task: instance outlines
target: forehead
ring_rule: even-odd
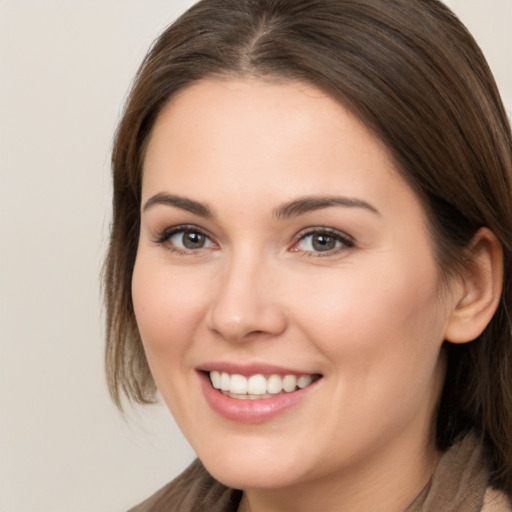
[[[340,103],[313,86],[299,82],[269,82],[256,79],[236,80],[206,80],[198,82],[177,93],[162,110],[153,128],[144,163],[143,194],[146,198],[165,189],[207,202],[228,197],[232,200],[243,196],[245,205],[260,204],[265,197],[265,205],[294,199],[297,195],[334,194],[357,196],[380,203],[400,201],[419,209],[419,203],[415,195],[396,170],[387,147]]]

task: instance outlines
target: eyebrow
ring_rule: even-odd
[[[279,220],[284,220],[302,215],[311,211],[336,206],[341,206],[351,208],[362,208],[379,215],[381,214],[374,206],[367,202],[357,198],[333,196],[305,196],[279,206],[273,210],[273,216]],[[142,208],[144,212],[156,205],[166,205],[173,206],[205,218],[212,218],[215,216],[211,208],[206,204],[180,196],[162,192],[156,194],[148,199]]]
[[[166,205],[173,206],[205,218],[212,218],[214,215],[210,207],[207,205],[190,199],[175,195],[161,192],[154,195],[147,200],[143,207],[143,213],[155,205]]]
[[[292,201],[280,206],[273,211],[274,217],[278,219],[283,220],[302,215],[308,212],[320,209],[336,206],[340,206],[352,208],[360,208],[365,209],[380,216],[380,213],[374,206],[367,202],[358,198],[331,196],[307,196]]]

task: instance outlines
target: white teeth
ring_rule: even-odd
[[[234,394],[243,395],[247,395],[247,378],[241,375],[237,374],[232,374],[230,380],[230,387],[229,391]]]
[[[210,377],[212,384],[215,389],[220,389],[221,387],[221,377],[220,372],[216,371],[212,371],[211,373],[210,371]]]
[[[308,375],[303,375],[298,378],[297,383],[298,387],[301,388],[301,389],[306,387],[312,383],[312,377]]]
[[[220,385],[220,389],[223,391],[229,391],[230,389],[230,376],[228,373],[222,372],[221,374]]]
[[[291,392],[295,390],[297,385],[297,377],[294,375],[286,375],[283,379],[282,388],[287,392]]]
[[[281,392],[282,390],[282,380],[280,376],[278,375],[272,375],[268,378],[267,383],[267,392],[271,394],[277,394]]]
[[[257,374],[253,375],[248,378],[240,374],[230,374],[226,372],[212,371],[208,373],[213,387],[222,391],[233,398],[246,399],[253,399],[268,398],[273,395],[279,394],[283,391],[289,393],[309,386],[313,381],[313,375],[303,375],[298,377],[295,375],[290,374],[282,376],[275,374],[269,376],[268,378],[261,374]]]
[[[261,395],[266,393],[267,388],[267,384],[266,379],[263,375],[258,374],[251,376],[248,380],[248,387],[247,392],[252,395]]]

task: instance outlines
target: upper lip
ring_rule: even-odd
[[[260,363],[256,362],[245,364],[226,362],[218,361],[220,362],[207,362],[196,367],[196,370],[207,372],[215,371],[224,372],[231,374],[237,374],[245,376],[249,376],[257,374],[268,375],[276,374],[281,375],[294,375],[298,376],[305,375],[321,375],[317,372],[313,371],[295,369],[266,363]]]

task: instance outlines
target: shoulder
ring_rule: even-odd
[[[496,490],[488,486],[484,498],[484,502],[482,512],[512,512],[512,504],[510,500],[504,492]]]
[[[213,512],[236,512],[241,496],[241,491],[230,489],[213,478],[206,470],[199,460],[196,460],[182,473],[178,477],[140,504],[129,510],[129,512],[195,512],[199,510],[206,510]]]

